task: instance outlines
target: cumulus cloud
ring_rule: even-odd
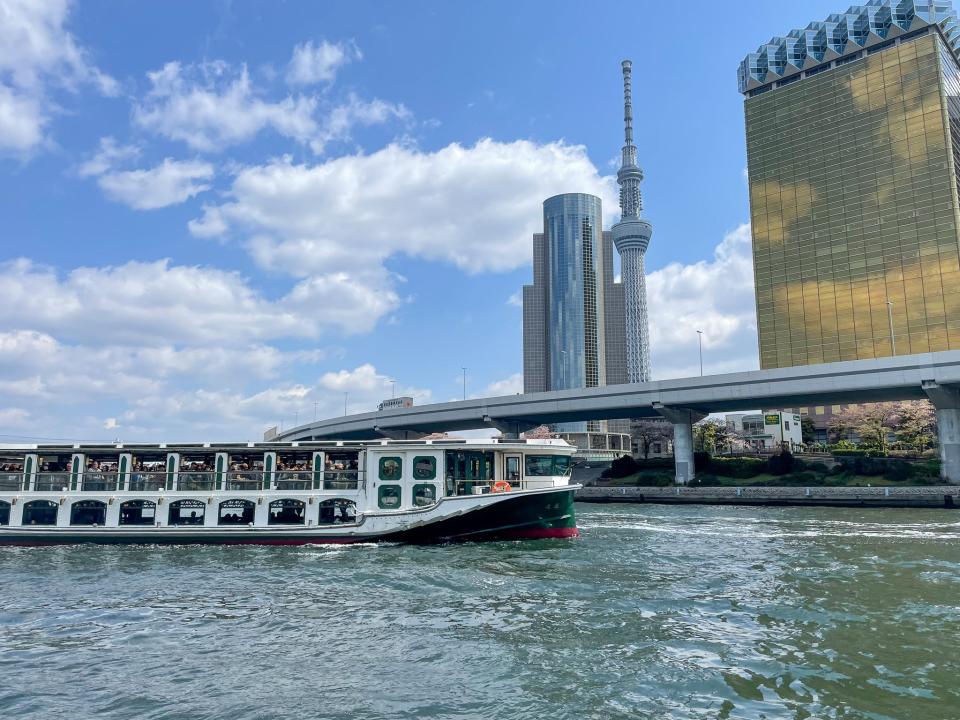
[[[143,210],[156,209],[181,203],[198,194],[210,189],[215,170],[211,164],[199,161],[177,161],[167,158],[155,168],[124,171],[114,171],[103,174],[98,180],[99,185],[111,199],[125,204],[133,208]]]
[[[374,153],[341,157],[317,164],[296,164],[288,157],[239,170],[223,204],[205,206],[203,215],[189,224],[194,235],[207,237],[234,234],[245,238],[255,260],[263,267],[303,276],[337,267],[376,267],[392,255],[401,254],[446,262],[470,273],[510,270],[529,263],[530,237],[542,227],[541,205],[544,198],[563,192],[586,192],[601,195],[607,208],[617,207],[613,178],[600,176],[583,147],[559,142],[540,144],[528,141],[504,143],[485,138],[472,146],[453,144],[431,153],[394,144]]]
[[[506,378],[492,382],[480,393],[479,397],[493,397],[513,395],[523,392],[523,374],[518,372],[513,374]]]
[[[287,71],[286,78],[288,83],[294,85],[308,85],[324,82],[328,83],[333,81],[338,70],[344,65],[354,60],[362,59],[362,55],[358,47],[352,43],[332,43],[322,39],[316,46],[311,40],[295,46]]]
[[[76,91],[83,85],[92,86],[102,94],[110,96],[117,94],[117,82],[100,71],[66,28],[70,5],[66,0],[51,0],[47,2],[32,2],[28,0],[0,0],[0,151],[27,152],[42,144],[46,127],[56,107],[50,96],[54,90]]]
[[[707,374],[754,369],[758,366],[753,272],[750,225],[745,223],[727,234],[715,249],[713,258],[691,264],[672,263],[647,275],[647,282],[653,370],[655,378],[699,375],[699,356],[697,330],[703,330],[704,369]]]
[[[145,97],[134,105],[133,118],[135,124],[168,139],[182,142],[196,151],[220,152],[229,147],[249,141],[264,130],[272,130],[281,136],[309,146],[317,153],[322,153],[330,142],[348,140],[354,127],[384,123],[392,119],[408,119],[411,113],[403,106],[378,99],[364,100],[351,92],[341,103],[322,102],[317,95],[300,94],[271,99],[267,90],[255,86],[245,65],[233,65],[220,60],[188,65],[175,61],[147,74],[151,87]],[[309,68],[299,66],[298,77],[308,74]]]
[[[149,345],[180,342],[239,343],[282,337],[312,338],[333,327],[347,333],[367,331],[399,302],[396,294],[382,293],[349,282],[340,274],[315,276],[295,286],[288,294],[275,300],[265,298],[236,273],[204,267],[171,265],[167,260],[146,263],[130,262],[118,266],[77,268],[61,278],[55,271],[21,259],[0,265],[0,327],[35,330],[54,333],[58,338],[79,339],[94,337],[107,342],[132,342]]]
[[[152,87],[145,98],[135,106],[133,116],[135,124],[169,139],[183,142],[195,150],[215,152],[249,140],[268,127],[286,137],[305,143],[316,135],[318,126],[313,116],[317,106],[316,98],[288,96],[278,101],[265,100],[252,85],[246,66],[235,67],[221,61],[203,63],[183,65],[179,62],[169,62],[159,70],[147,74]]]

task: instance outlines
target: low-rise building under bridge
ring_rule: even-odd
[[[619,418],[661,417],[673,423],[677,482],[687,483],[694,477],[692,425],[710,413],[769,408],[929,399],[936,409],[943,477],[947,482],[960,484],[960,351],[942,352],[659,381],[479,399],[394,409],[346,416],[306,424],[281,433],[279,440],[413,438],[427,433],[492,428],[511,436],[543,424]]]

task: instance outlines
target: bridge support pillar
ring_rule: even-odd
[[[941,468],[941,477],[947,484],[960,484],[960,393],[956,387],[941,385],[932,381],[924,381],[922,387],[936,410]]]
[[[653,407],[662,417],[673,424],[674,430],[674,438],[673,442],[674,450],[676,483],[681,484],[687,484],[695,478],[693,434],[692,429],[693,424],[703,419],[708,414],[694,409],[666,407],[658,403],[654,403]]]

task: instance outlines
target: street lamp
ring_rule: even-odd
[[[344,392],[344,416],[346,416],[347,412],[348,392]]]
[[[391,386],[391,398],[395,398],[395,390],[396,380],[392,379],[390,380]]]
[[[466,375],[467,369],[466,367],[462,367],[463,377],[463,400],[466,401],[466,387],[467,377]]]
[[[702,378],[703,374],[703,365],[702,344],[702,340],[703,330],[696,330],[698,337],[699,353],[700,375]]]
[[[891,355],[896,356],[896,350],[893,320],[893,302],[888,299],[886,303],[888,307],[888,317],[891,346],[892,350]]]

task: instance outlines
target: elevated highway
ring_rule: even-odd
[[[937,411],[944,478],[960,484],[960,350],[914,355],[629,384],[469,400],[393,409],[328,419],[299,426],[283,432],[278,440],[404,438],[435,432],[493,428],[511,435],[548,423],[619,418],[663,417],[674,424],[678,482],[688,482],[693,476],[691,425],[710,413],[775,408],[920,399],[931,399]]]

